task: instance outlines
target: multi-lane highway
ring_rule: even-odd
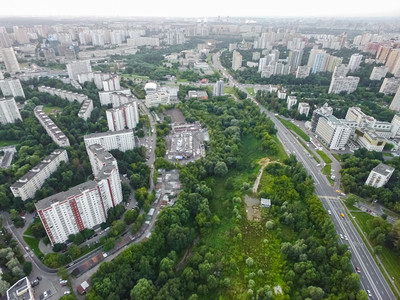
[[[268,111],[256,101],[250,94],[249,98],[258,104],[262,112],[269,116],[274,123],[278,131],[277,135],[284,147],[287,153],[295,155],[298,161],[300,161],[312,177],[315,183],[315,192],[322,202],[324,206],[329,212],[335,227],[338,233],[343,235],[343,239],[339,239],[341,243],[346,243],[351,251],[352,255],[351,261],[355,272],[358,267],[362,289],[370,291],[370,298],[383,300],[396,299],[393,293],[377,265],[351,221],[350,221],[340,200],[338,192],[330,185],[325,176],[321,173],[321,169],[315,161],[292,134],[272,113]],[[247,93],[244,87],[233,79],[220,64],[219,59],[219,53],[216,53],[213,58],[214,67],[220,70],[223,75],[228,79],[230,83]],[[341,213],[346,215],[343,219]]]

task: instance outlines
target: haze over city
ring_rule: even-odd
[[[273,2],[247,1],[243,4],[226,1],[215,1],[207,0],[199,2],[194,6],[186,2],[177,0],[169,1],[156,0],[151,2],[139,1],[116,0],[110,5],[104,1],[83,1],[73,0],[64,5],[55,5],[54,1],[44,0],[39,3],[27,0],[9,2],[0,12],[0,16],[114,16],[143,16],[166,17],[207,17],[226,16],[235,17],[239,16],[258,17],[266,16],[289,17],[391,17],[400,16],[400,2],[391,1],[388,5],[377,5],[371,1],[351,1],[341,0],[335,1],[334,5],[330,5],[326,2],[314,0],[299,1],[293,0],[282,2]]]

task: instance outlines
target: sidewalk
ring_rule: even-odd
[[[43,242],[43,239],[40,239],[39,244],[39,249],[43,254],[52,253],[53,251],[51,246],[49,245],[51,244],[47,245],[46,246]]]

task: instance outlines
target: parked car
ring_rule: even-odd
[[[35,279],[35,280],[31,282],[31,286],[34,287],[38,285],[39,285],[39,280]]]
[[[360,272],[360,268],[358,267],[356,267],[356,270],[359,274]]]

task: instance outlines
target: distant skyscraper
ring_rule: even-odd
[[[325,67],[327,59],[329,56],[324,50],[324,52],[320,52],[315,55],[314,63],[312,67],[312,72],[313,74],[326,71],[325,70]]]
[[[224,94],[224,82],[221,78],[219,81],[218,80],[214,86],[213,92],[213,96],[223,96]]]
[[[353,54],[350,59],[349,64],[348,64],[350,72],[356,72],[359,67],[363,56],[361,54],[355,53],[357,54]]]
[[[237,70],[240,68],[241,68],[242,64],[242,56],[238,51],[234,51],[233,53],[232,62],[232,69],[236,71]]]
[[[290,68],[290,72],[292,72],[296,71],[298,67],[301,63],[302,58],[303,54],[303,50],[293,50],[289,52],[288,60],[288,64]]]
[[[7,71],[8,72],[12,74],[19,72],[20,72],[20,68],[16,56],[12,47],[10,48],[5,48],[1,49],[1,52]]]

